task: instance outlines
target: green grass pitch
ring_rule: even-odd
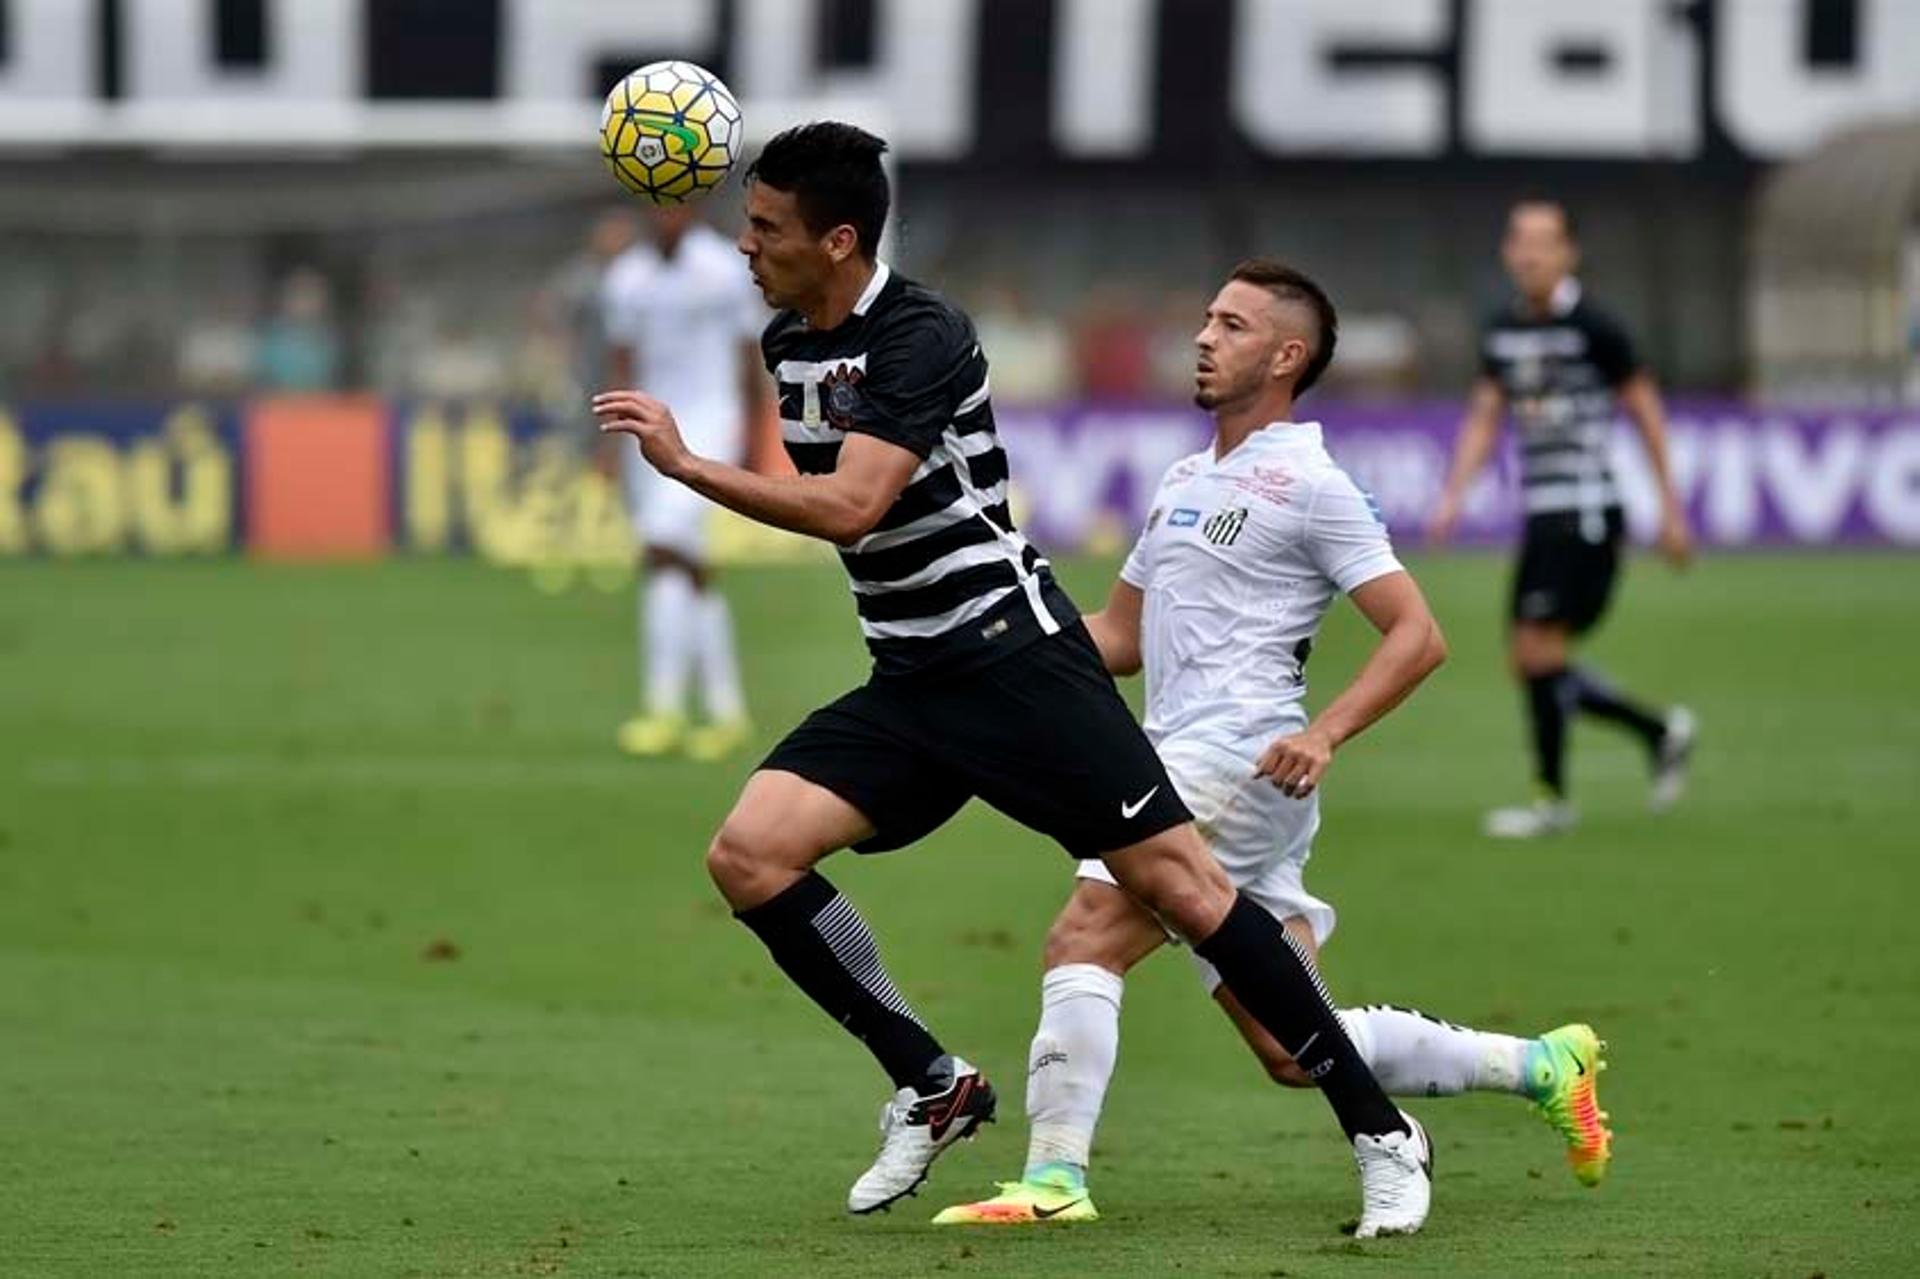
[[[542,596],[516,575],[451,561],[292,570],[237,563],[0,563],[0,1272],[9,1275],[905,1275],[1912,1274],[1920,1212],[1920,1108],[1908,1073],[1920,1036],[1920,956],[1911,919],[1920,878],[1920,560],[1894,556],[1720,558],[1678,578],[1640,560],[1592,655],[1630,688],[1695,704],[1705,725],[1693,796],[1669,817],[1649,818],[1636,751],[1602,726],[1577,729],[1572,763],[1583,826],[1548,846],[1493,846],[1475,834],[1484,807],[1525,795],[1520,712],[1497,653],[1504,564],[1475,556],[1418,562],[1455,654],[1411,704],[1336,760],[1311,884],[1343,912],[1327,971],[1341,999],[1403,1002],[1474,1024],[1525,1031],[1587,1017],[1613,1042],[1603,1095],[1618,1133],[1614,1176],[1596,1193],[1575,1186],[1548,1131],[1509,1097],[1414,1101],[1438,1144],[1436,1208],[1423,1236],[1360,1246],[1337,1232],[1358,1206],[1349,1154],[1319,1099],[1267,1085],[1176,955],[1157,956],[1129,983],[1120,1066],[1096,1157],[1097,1226],[1007,1233],[936,1231],[930,1213],[1018,1172],[1023,1151],[1021,1085],[1043,930],[1070,883],[1058,851],[977,805],[917,851],[828,866],[872,921],[900,985],[951,1047],[982,1063],[1002,1087],[1002,1122],[943,1160],[922,1196],[871,1221],[842,1214],[845,1189],[872,1154],[884,1080],[859,1048],[789,988],[711,892],[700,865],[706,839],[750,764],[638,766],[610,749],[634,687],[631,593]],[[844,588],[832,565],[736,572],[728,578],[764,744],[865,669]],[[1313,664],[1321,699],[1353,668],[1366,637],[1343,605]],[[1112,565],[1076,562],[1065,575],[1083,603],[1102,598]]]

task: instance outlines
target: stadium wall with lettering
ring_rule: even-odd
[[[534,412],[487,404],[400,403],[343,396],[267,398],[243,403],[0,405],[0,556],[249,554],[263,559],[372,558],[392,553],[473,554],[506,566],[627,565],[634,550],[617,486],[590,463],[592,438],[584,423],[554,430]],[[1680,401],[1671,431],[1674,473],[1703,543],[1724,548],[1839,545],[1920,547],[1920,412],[1765,410],[1723,401]],[[999,416],[1017,483],[1014,504],[1025,529],[1052,549],[1123,550],[1145,517],[1157,479],[1172,461],[1206,444],[1207,419],[1188,407],[1083,404],[1043,410],[1006,409]],[[1451,402],[1377,407],[1328,403],[1319,408],[1333,453],[1372,494],[1395,536],[1416,541],[1443,479],[1460,408]],[[1460,533],[1467,544],[1499,544],[1513,537],[1517,522],[1510,456],[1502,456],[1471,494]],[[1638,446],[1622,423],[1615,452],[1632,528],[1644,537],[1654,526],[1654,488]],[[735,519],[716,522],[719,553],[734,561],[791,558],[806,548]]]
[[[903,160],[930,163],[1145,160],[1183,167],[1229,155],[1412,158],[1517,156],[1670,161],[1709,157],[1766,161],[1797,154],[1838,128],[1920,110],[1920,6],[1909,0],[1066,0],[696,0],[623,4],[549,0],[123,0],[115,4],[0,4],[0,139],[26,146],[364,147],[432,145],[567,145],[586,128],[563,108],[589,110],[618,73],[657,56],[689,57],[717,69],[748,102],[817,103],[839,97],[880,103]]]

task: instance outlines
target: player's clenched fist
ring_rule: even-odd
[[[1303,731],[1276,739],[1260,757],[1255,775],[1266,777],[1283,792],[1295,798],[1303,798],[1312,793],[1331,763],[1334,748],[1331,740],[1317,729],[1310,727]]]
[[[601,392],[594,397],[592,407],[603,433],[625,433],[636,437],[645,460],[662,474],[676,479],[687,471],[694,458],[683,439],[671,410],[662,402],[635,389]]]

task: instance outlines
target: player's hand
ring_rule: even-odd
[[[1331,763],[1334,747],[1332,740],[1320,729],[1311,726],[1303,731],[1276,739],[1262,754],[1255,771],[1255,777],[1266,777],[1285,794],[1295,798],[1305,798],[1315,790]]]
[[[1663,515],[1658,537],[1659,550],[1663,557],[1676,569],[1683,569],[1690,563],[1693,552],[1693,542],[1684,511],[1676,504],[1669,504]]]
[[[1460,514],[1460,504],[1457,498],[1444,494],[1428,522],[1425,531],[1426,541],[1437,546],[1451,541],[1457,526]]]
[[[645,460],[665,477],[678,479],[688,473],[696,459],[683,440],[672,411],[662,402],[635,389],[597,393],[592,402],[593,411],[599,420],[602,434],[623,433],[636,437]]]

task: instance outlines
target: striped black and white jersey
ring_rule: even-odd
[[[951,673],[989,663],[1074,622],[1078,613],[1051,577],[1047,563],[1015,528],[1007,504],[1008,463],[995,427],[986,362],[970,319],[942,295],[898,275],[882,262],[850,316],[832,330],[816,331],[797,312],[781,311],[762,335],[763,356],[778,385],[783,443],[802,474],[831,473],[847,433],[867,433],[909,450],[923,460],[895,502],[870,533],[839,551],[853,590],[860,624],[880,675]]]
[[[1556,291],[1548,315],[1534,314],[1518,301],[1503,308],[1486,324],[1481,343],[1482,371],[1502,386],[1518,431],[1525,513],[1529,516],[1572,515],[1594,524],[1621,501],[1610,457],[1616,392],[1640,367],[1625,329],[1583,296],[1578,282],[1568,278]]]

